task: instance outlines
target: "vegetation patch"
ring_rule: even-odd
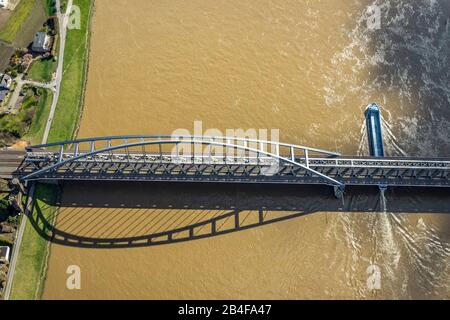
[[[19,74],[26,72],[33,60],[33,55],[29,54],[27,50],[16,50],[10,59],[9,65],[6,69],[6,73],[13,77],[15,77]]]
[[[21,110],[18,115],[10,114],[4,115],[0,120],[0,130],[3,134],[7,134],[12,136],[18,139],[25,135],[30,125],[33,118],[33,113],[37,104],[38,94],[31,91],[27,93],[27,94],[23,101]]]
[[[60,0],[61,8],[61,12],[66,12],[68,3],[68,0]]]
[[[14,244],[15,235],[18,225],[19,217],[17,216],[17,212],[10,203],[8,196],[4,194],[0,194],[0,246],[6,246],[12,248]],[[9,268],[9,262],[2,259],[0,262],[0,299],[2,299],[2,295],[5,287],[6,287],[7,275]]]
[[[7,217],[8,213],[8,209],[9,203],[7,197],[7,195],[3,194],[4,195],[0,195],[0,222],[4,221]]]
[[[42,0],[44,5],[45,11],[48,17],[53,16],[56,14],[56,1],[54,0]]]
[[[0,147],[5,147],[26,136],[37,141],[42,137],[46,121],[45,117],[49,112],[51,101],[51,94],[49,94],[47,90],[36,88],[31,88],[27,90],[19,112],[17,115],[11,114],[4,115],[0,117]]]

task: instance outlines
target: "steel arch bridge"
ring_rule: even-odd
[[[234,137],[151,135],[134,136],[115,136],[73,140],[28,147],[23,162],[13,175],[21,181],[75,180],[95,180],[205,182],[301,184],[319,184],[332,186],[338,191],[349,185],[398,186],[450,187],[450,159],[398,158],[344,157],[337,153],[320,149],[278,142]]]

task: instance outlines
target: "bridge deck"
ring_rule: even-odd
[[[75,151],[67,151],[62,154],[55,152],[39,152],[29,153],[24,164],[17,173],[22,176],[67,160],[67,164],[56,169],[44,173],[35,179],[42,180],[105,180],[150,181],[207,182],[251,183],[302,184],[331,184],[320,177],[313,174],[307,170],[289,163],[262,156],[258,157],[237,157],[215,156],[195,157],[191,155],[185,156],[174,156],[170,154],[116,153],[101,153],[74,161]],[[311,157],[307,160],[301,157],[295,157],[291,160],[346,185],[368,185],[450,187],[450,159],[391,158],[351,157]]]
[[[299,184],[321,184],[330,185],[340,190],[347,185],[408,186],[450,187],[450,159],[400,158],[343,157],[336,153],[320,149],[278,142],[235,137],[153,135],[123,136],[92,138],[59,142],[27,148],[24,160],[19,166],[23,154],[4,154],[4,159],[0,166],[5,177],[16,177],[23,181],[38,180],[113,180],[136,181],[172,181],[250,183]],[[12,171],[17,164],[17,171]]]
[[[0,179],[10,179],[13,177],[13,173],[18,169],[25,157],[25,152],[21,151],[12,151],[8,150],[6,151],[0,151]]]

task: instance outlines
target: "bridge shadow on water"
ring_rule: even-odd
[[[182,242],[218,236],[303,217],[316,213],[367,213],[378,214],[384,212],[381,197],[378,188],[348,188],[344,202],[335,198],[332,188],[319,186],[231,185],[194,184],[101,182],[84,182],[80,183],[67,183],[58,187],[62,194],[61,202],[39,192],[40,185],[29,215],[30,222],[40,235],[51,242],[68,246],[88,248],[122,248],[151,246]],[[414,213],[432,213],[437,214],[450,213],[450,191],[446,189],[392,189],[386,193],[388,212],[401,214]],[[59,206],[60,210],[48,210],[54,206]]]

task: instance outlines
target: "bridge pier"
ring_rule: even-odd
[[[235,221],[235,227],[236,229],[240,229],[240,219],[239,210],[236,209],[235,212],[235,217],[234,215]]]
[[[334,186],[334,193],[336,198],[339,199],[343,199],[344,197],[345,190],[345,186],[341,185],[342,186]]]
[[[386,212],[387,210],[387,202],[386,197],[385,195],[388,188],[388,186],[386,185],[379,185],[380,194],[380,198],[381,208],[382,212]]]
[[[19,211],[19,214],[25,212],[25,208],[23,206],[23,201],[22,203],[23,196],[27,194],[28,190],[27,186],[28,182],[22,183],[21,183],[19,179],[15,178],[9,182],[11,190],[10,195],[10,201],[15,209],[15,210]]]

